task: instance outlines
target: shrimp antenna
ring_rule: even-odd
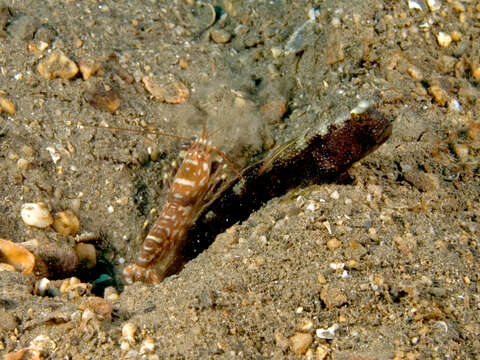
[[[124,131],[138,133],[149,134],[153,134],[157,135],[162,136],[188,141],[189,139],[185,137],[173,134],[163,132],[152,129],[137,129],[125,128],[108,126],[93,124],[80,123],[77,125],[86,127],[95,128],[106,129],[116,131]]]

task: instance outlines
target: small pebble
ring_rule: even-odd
[[[334,238],[327,241],[327,245],[328,249],[333,250],[340,248],[342,244],[339,240]]]
[[[324,275],[323,274],[319,274],[318,276],[317,274],[317,281],[320,282],[318,283],[323,285],[327,284],[327,281]]]
[[[433,97],[436,103],[440,105],[440,106],[444,106],[448,103],[449,99],[448,93],[444,89],[437,85],[433,85],[429,87],[428,91]]]
[[[465,161],[468,159],[469,152],[469,148],[468,145],[464,144],[457,144],[453,146],[453,150],[460,160]]]
[[[31,41],[31,42],[28,43],[28,50],[35,54],[35,55],[39,55],[45,50],[49,47],[48,43],[42,41],[36,42]]]
[[[477,140],[480,136],[480,122],[473,122],[468,126],[467,131],[467,133],[470,139],[475,140]]]
[[[103,111],[107,111],[113,114],[118,110],[121,104],[121,100],[119,91],[115,89],[105,90],[101,89],[91,93],[86,93],[85,97],[88,103],[98,109]]]
[[[210,32],[210,36],[213,41],[217,43],[227,43],[231,38],[231,34],[228,32],[224,30],[212,29]]]
[[[348,299],[347,298],[341,290],[333,287],[332,287],[327,286],[322,289],[320,296],[321,299],[325,304],[328,309],[331,309],[342,306],[343,304],[347,303]]]
[[[34,155],[34,151],[32,147],[27,145],[23,145],[21,150],[24,155],[24,156],[28,157],[32,157]]]
[[[19,170],[24,171],[28,170],[29,166],[30,166],[30,162],[28,160],[21,158],[17,160],[17,166]]]
[[[0,112],[3,112],[13,116],[15,114],[16,110],[16,108],[13,102],[10,100],[4,97],[0,96]]]
[[[309,332],[313,327],[313,322],[311,319],[307,318],[303,319],[298,323],[296,327],[297,329],[298,330],[302,332]]]
[[[41,76],[48,80],[58,77],[65,79],[71,79],[77,74],[79,70],[76,64],[71,60],[67,56],[61,52],[55,51],[50,54],[47,59],[44,60],[38,64],[37,69]]]
[[[431,191],[436,190],[440,187],[440,183],[438,177],[433,174],[422,172],[424,171],[411,170],[404,173],[405,180],[409,182],[419,190],[423,192]]]
[[[295,333],[294,335],[289,338],[290,345],[290,349],[296,354],[301,355],[305,354],[307,350],[312,343],[313,342],[313,338],[311,334],[305,333]]]
[[[316,360],[324,360],[327,356],[329,352],[329,350],[327,346],[320,344],[317,348],[315,354],[316,352]]]
[[[21,215],[22,219],[27,225],[36,227],[41,228],[45,228],[51,225],[54,221],[52,216],[46,204],[42,202],[37,203],[26,203],[22,205],[21,211]]]
[[[101,67],[101,63],[93,60],[85,60],[79,62],[79,70],[84,80],[87,80],[92,76],[98,72],[98,71]]]
[[[80,225],[79,220],[74,213],[70,210],[66,210],[56,214],[53,224],[53,228],[59,233],[65,236],[73,235],[77,233]]]
[[[330,198],[335,199],[333,200],[338,200],[340,196],[338,191],[336,190],[335,190],[330,194]]]
[[[437,41],[439,45],[443,47],[447,47],[451,44],[452,40],[452,37],[448,34],[443,32],[439,32],[437,36]]]
[[[184,103],[187,99],[189,95],[189,91],[186,85],[185,85],[171,74],[163,77],[150,76],[146,76],[142,78],[142,82],[144,83],[145,87],[152,95],[155,99],[159,101],[173,104]]]
[[[179,65],[182,70],[186,70],[187,69],[189,64],[187,60],[185,59],[180,59],[179,61]]]
[[[421,71],[416,67],[412,65],[407,68],[407,73],[415,80],[420,81],[423,79],[423,75]]]
[[[450,34],[453,41],[460,41],[462,38],[462,34],[458,31],[452,31],[452,33]]]
[[[475,80],[480,80],[480,62],[477,60],[475,60],[470,63],[471,72]]]

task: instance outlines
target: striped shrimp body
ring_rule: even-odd
[[[163,280],[169,269],[177,260],[188,231],[196,220],[203,206],[211,200],[222,177],[223,164],[225,161],[231,166],[224,153],[210,143],[204,130],[201,136],[192,143],[185,156],[171,184],[167,202],[160,213],[158,218],[147,235],[139,252],[135,263],[124,268],[123,275],[126,283],[130,284],[136,281],[141,281],[149,283],[157,283]],[[240,176],[235,170],[236,175]]]

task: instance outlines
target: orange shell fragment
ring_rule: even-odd
[[[33,254],[25,248],[11,241],[3,239],[0,239],[0,262],[5,262],[12,265],[16,270],[21,272],[25,275],[30,274],[33,270],[35,263],[35,258]]]
[[[39,360],[41,359],[41,355],[39,350],[31,348],[25,348],[18,351],[11,353],[5,354],[4,357],[5,360],[25,360],[29,359],[34,360]]]

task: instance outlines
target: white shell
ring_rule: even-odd
[[[37,203],[26,203],[22,205],[21,212],[21,216],[23,221],[28,225],[40,228],[45,228],[49,226],[53,223],[53,218],[46,204],[42,202]]]

